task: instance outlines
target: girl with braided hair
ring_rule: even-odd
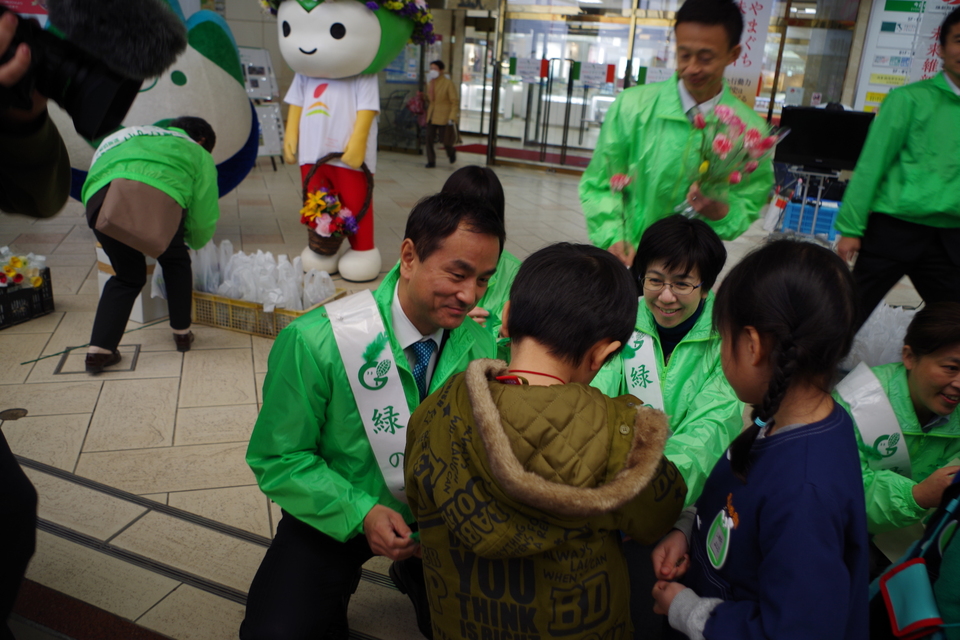
[[[721,360],[724,373],[740,400],[753,406],[753,424],[738,436],[711,472],[696,506],[657,547],[652,556],[659,581],[654,589],[655,610],[668,615],[670,625],[693,639],[868,639],[868,540],[857,448],[851,417],[830,395],[838,364],[851,347],[856,310],[850,272],[831,251],[810,243],[781,240],[756,249],[732,270],[718,290],[712,318],[722,338]]]

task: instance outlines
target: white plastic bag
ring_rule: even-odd
[[[901,361],[903,343],[907,328],[917,311],[891,307],[881,302],[872,313],[856,335],[853,346],[847,358],[839,366],[845,370],[851,370],[862,361],[872,367]]]
[[[192,265],[194,276],[194,290],[210,293],[215,293],[218,289],[221,281],[220,277],[219,258],[216,246],[211,241],[199,250],[191,253]]]
[[[294,273],[294,268],[285,254],[278,256],[277,278],[278,280],[278,286],[282,293],[282,298],[278,305],[280,307],[292,310],[302,310],[302,298],[297,286],[297,280]]]
[[[167,300],[167,297],[162,269],[159,263],[154,265],[154,271],[151,277],[151,298],[155,298],[159,297]]]
[[[335,292],[335,287],[329,274],[324,271],[311,270],[304,275],[303,294],[303,308],[307,309],[332,296]]]

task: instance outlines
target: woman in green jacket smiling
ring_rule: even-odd
[[[704,222],[675,215],[655,222],[642,234],[632,270],[641,300],[633,336],[622,352],[599,372],[592,384],[612,398],[628,393],[668,415],[670,432],[663,455],[676,466],[687,485],[686,505],[695,503],[714,465],[743,427],[743,406],[723,374],[720,359],[720,337],[711,324],[714,295],[711,290],[726,260],[726,251],[717,233]],[[656,580],[650,558],[652,548],[628,540],[624,546],[631,577],[631,613],[637,638],[658,638],[664,618],[653,613],[652,587]]]
[[[839,384],[833,396],[851,415],[856,425],[864,483],[869,531],[874,534],[908,526],[918,522],[928,509],[938,507],[943,491],[960,467],[955,465],[960,452],[960,414],[956,410],[960,397],[960,303],[944,302],[930,305],[918,312],[909,326],[904,340],[903,361],[871,368],[861,365]]]

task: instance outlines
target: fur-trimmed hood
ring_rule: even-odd
[[[687,488],[675,467],[662,457],[668,421],[660,411],[642,407],[634,396],[610,398],[588,385],[520,386],[494,381],[508,366],[497,360],[476,360],[421,404],[410,419],[405,465],[406,490],[411,508],[420,522],[422,536],[432,526],[450,530],[470,551],[486,558],[519,557],[567,548],[573,541],[605,548],[604,533],[618,530],[651,544],[670,529],[682,507]]]
[[[466,379],[474,420],[488,456],[492,477],[509,497],[523,504],[566,518],[588,518],[611,512],[623,506],[649,484],[660,464],[668,431],[667,418],[662,412],[627,401],[626,408],[637,408],[632,426],[625,423],[615,426],[616,433],[624,435],[625,427],[631,426],[632,440],[623,466],[613,477],[600,479],[596,486],[576,486],[548,479],[539,473],[525,468],[537,457],[553,465],[569,466],[577,461],[589,465],[588,456],[600,447],[583,447],[578,450],[568,447],[548,447],[521,461],[511,443],[501,413],[512,414],[509,425],[525,429],[542,417],[544,412],[558,403],[571,403],[575,409],[570,424],[561,425],[562,430],[580,429],[591,439],[602,438],[610,429],[609,420],[624,416],[609,415],[602,423],[594,420],[582,425],[584,413],[594,414],[585,406],[604,404],[607,399],[593,389],[579,385],[552,386],[535,389],[536,394],[524,393],[522,397],[508,399],[500,409],[495,402],[490,383],[495,377],[506,374],[507,363],[494,360],[475,360],[467,368]],[[570,459],[557,460],[565,451]],[[517,389],[496,389],[510,393]],[[610,466],[604,460],[603,469]]]

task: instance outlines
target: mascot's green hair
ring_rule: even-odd
[[[424,0],[355,0],[364,4],[373,11],[381,26],[381,41],[375,58],[361,74],[373,74],[385,68],[401,51],[408,41],[417,44],[431,44],[437,40],[433,31],[432,16]],[[259,0],[261,5],[275,15],[282,0]],[[325,0],[296,0],[309,13]]]

